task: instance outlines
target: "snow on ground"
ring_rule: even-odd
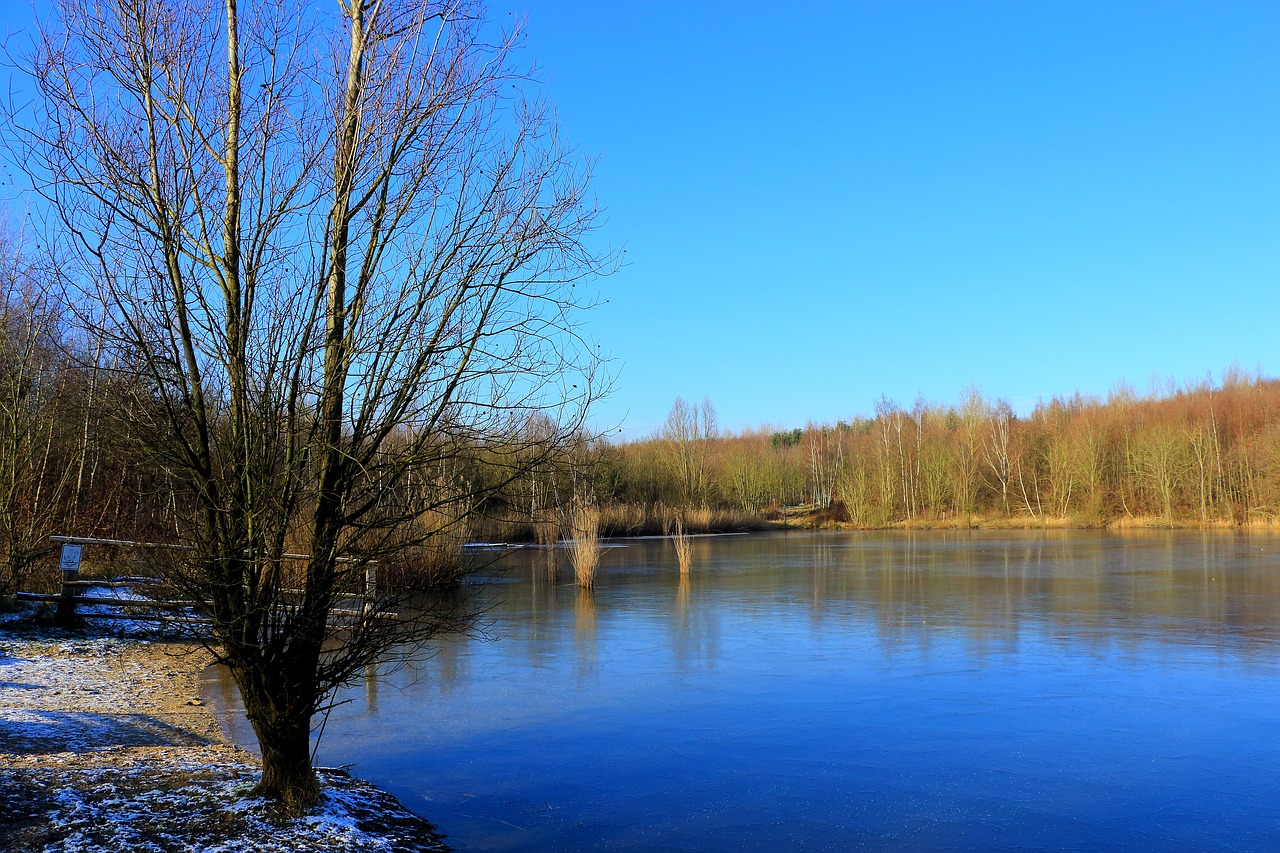
[[[261,773],[254,757],[224,741],[216,720],[198,698],[199,674],[208,661],[208,653],[188,643],[151,640],[139,635],[138,623],[121,623],[106,631],[96,623],[80,632],[32,626],[29,611],[24,618],[0,618],[0,850],[80,853],[104,851],[207,851],[211,853],[246,853],[250,851],[446,851],[432,825],[402,808],[391,796],[340,771],[320,771],[325,802],[305,818],[282,821],[272,815],[266,800],[249,795]]]
[[[414,851],[445,850],[427,823],[403,810],[392,797],[337,771],[320,771],[326,801],[308,817],[283,821],[273,818],[266,801],[248,794],[258,778],[257,767],[245,764],[158,762],[145,759],[121,766],[82,768],[35,775],[0,771],[0,807],[6,814],[7,827],[0,831],[0,841],[6,850],[42,850],[48,853],[81,853],[85,851],[206,851],[210,853],[244,853],[248,851]]]

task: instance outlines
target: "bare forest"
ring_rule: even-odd
[[[449,584],[458,577],[462,544],[469,539],[549,542],[573,536],[572,512],[576,502],[592,500],[599,508],[602,535],[670,533],[677,525],[694,532],[745,530],[780,524],[879,527],[1057,526],[1061,527],[1272,526],[1280,519],[1280,382],[1230,371],[1223,379],[1144,396],[1123,388],[1103,400],[1078,396],[1038,405],[1028,417],[1016,417],[1008,404],[972,393],[958,404],[902,407],[884,399],[872,416],[790,430],[717,431],[711,404],[695,407],[678,400],[663,431],[639,440],[613,444],[580,434],[556,455],[542,451],[513,474],[512,459],[556,426],[539,417],[454,450],[448,478],[459,492],[484,495],[460,524],[446,525],[397,563],[424,585]],[[26,270],[6,261],[0,412],[0,541],[5,558],[0,593],[10,593],[36,565],[51,562],[50,534],[67,533],[166,541],[179,534],[184,486],[129,426],[144,419],[117,416],[145,404],[129,375],[96,360],[95,347],[58,326]]]
[[[870,416],[787,431],[763,429],[732,434],[716,432],[712,404],[704,401],[696,421],[710,428],[691,429],[690,406],[678,399],[664,429],[646,439],[594,448],[593,481],[603,503],[614,508],[612,532],[661,526],[661,517],[684,516],[696,528],[737,529],[785,519],[802,524],[841,523],[859,527],[912,526],[1134,526],[1255,526],[1276,524],[1280,511],[1280,383],[1231,368],[1219,382],[1206,381],[1142,396],[1123,384],[1105,399],[1077,395],[1037,405],[1027,417],[1017,417],[1009,403],[971,391],[957,404],[937,405],[918,400],[910,409],[883,398]]]

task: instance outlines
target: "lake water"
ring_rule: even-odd
[[[351,767],[438,825],[461,851],[782,850],[1280,850],[1280,538],[1213,533],[804,533],[697,538],[692,576],[680,577],[669,541],[629,540],[605,553],[594,593],[546,581],[546,552],[523,550],[502,556],[494,567],[487,639],[454,638],[435,657],[349,689],[329,720],[317,762]]]

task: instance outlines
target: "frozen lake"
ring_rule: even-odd
[[[434,658],[348,690],[327,724],[317,763],[347,765],[438,825],[457,849],[466,851],[681,850],[1280,850],[1280,538],[1220,533],[984,532],[796,533],[697,538],[692,576],[680,577],[671,543],[662,540],[622,540],[605,554],[593,594],[547,578],[547,552],[520,549],[485,572],[505,580],[490,587],[489,639],[451,638]]]

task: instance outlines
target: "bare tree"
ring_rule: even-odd
[[[901,474],[901,460],[894,456],[891,424],[899,408],[895,402],[882,395],[876,406],[876,423],[878,427],[876,447],[876,460],[878,495],[883,521],[888,522],[894,518],[894,504],[898,490],[898,484]]]
[[[760,447],[753,448],[737,448],[729,455],[726,466],[727,487],[726,494],[731,495],[736,506],[745,512],[754,512],[767,502],[770,494],[768,464],[770,460]]]
[[[869,523],[871,515],[873,474],[868,463],[864,457],[852,455],[845,469],[845,473],[840,488],[841,497],[845,504],[850,522],[860,525]]]
[[[1208,526],[1211,512],[1220,499],[1221,483],[1221,448],[1216,415],[1214,409],[1213,390],[1211,384],[1205,389],[1208,400],[1207,424],[1203,417],[1186,428],[1188,442],[1195,464],[1199,502],[1199,515],[1202,526]]]
[[[1086,510],[1095,516],[1101,516],[1108,467],[1107,458],[1106,437],[1094,413],[1087,413],[1076,418],[1069,435],[1071,479],[1076,483]]]
[[[809,481],[812,503],[819,508],[829,507],[835,499],[838,484],[843,480],[844,460],[844,450],[840,435],[836,430],[811,423],[807,425],[804,434],[807,438],[807,444],[809,459]]]
[[[1043,453],[1043,460],[1054,514],[1061,519],[1067,517],[1071,503],[1072,492],[1075,486],[1071,452],[1071,445],[1064,429],[1049,439]]]
[[[674,402],[661,431],[661,436],[669,442],[670,452],[669,462],[680,490],[682,503],[687,507],[701,503],[706,498],[708,445],[716,438],[718,431],[717,417],[709,398],[705,398],[699,408],[677,396]]]
[[[957,436],[953,478],[954,482],[953,490],[956,513],[965,515],[966,524],[970,524],[977,497],[979,472],[981,465],[983,444],[981,435],[987,409],[987,405],[976,388],[969,388],[966,393],[956,414]]]
[[[996,480],[1001,497],[1003,511],[1006,516],[1010,514],[1009,491],[1013,475],[1011,450],[1012,444],[1012,426],[1015,419],[1010,405],[1005,400],[998,400],[987,412],[987,425],[988,429],[983,442],[983,455]]]
[[[1158,498],[1161,511],[1161,518],[1173,527],[1173,499],[1188,467],[1187,448],[1184,434],[1168,423],[1156,423],[1144,431],[1136,446],[1136,460],[1140,474],[1148,487]]]
[[[71,510],[68,499],[73,477],[73,415],[66,387],[71,377],[59,323],[57,302],[44,287],[44,278],[23,251],[15,234],[0,231],[0,606],[23,582],[36,560],[53,550],[48,540]]]
[[[449,522],[421,525],[422,518],[460,519],[503,479],[473,477],[469,461],[493,434],[515,435],[532,411],[547,411],[559,429],[538,434],[537,447],[551,447],[575,432],[593,395],[598,358],[574,325],[585,302],[575,285],[613,262],[583,245],[597,214],[586,192],[588,165],[561,143],[549,108],[522,95],[529,80],[514,64],[519,29],[498,33],[470,1],[342,0],[301,6],[284,0],[58,0],[30,55],[29,69],[38,97],[29,123],[11,109],[11,149],[54,215],[69,285],[115,360],[141,377],[131,416],[148,420],[149,449],[181,490],[181,532],[194,557],[172,565],[173,582],[211,607],[215,649],[237,680],[264,758],[260,791],[296,812],[319,795],[308,746],[312,719],[333,690],[399,643],[420,643],[460,624],[454,607],[409,609],[411,591],[379,588],[358,618],[344,615],[352,596],[366,595],[369,576]],[[539,460],[539,453],[504,442],[508,480]]]

